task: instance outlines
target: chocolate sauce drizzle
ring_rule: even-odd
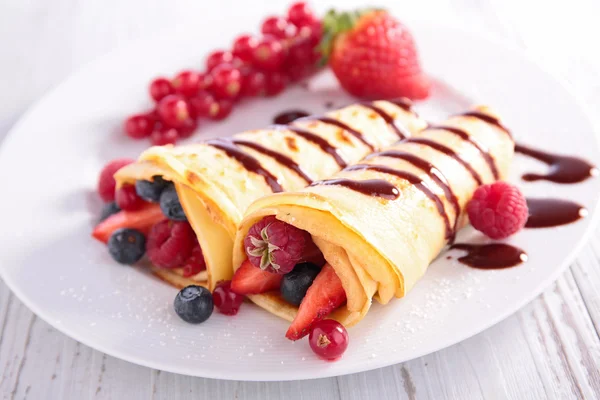
[[[382,109],[376,106],[371,103],[366,102],[361,104],[362,106],[370,109],[376,113],[382,118],[384,119],[387,124],[391,127],[400,139],[404,139],[411,136],[410,132],[405,128],[401,125],[397,124],[394,118]]]
[[[444,220],[445,228],[445,237],[447,240],[451,240],[454,234],[454,230],[450,223],[448,215],[445,210],[443,201],[417,176],[411,173],[405,171],[401,171],[387,166],[368,164],[357,164],[345,169],[345,171],[367,170],[371,170],[396,176],[409,182],[422,192],[435,203],[438,212]]]
[[[273,118],[273,123],[279,125],[285,125],[290,123],[297,119],[309,116],[310,114],[304,111],[300,110],[288,110],[290,111],[285,111],[278,114]]]
[[[318,116],[312,117],[313,116],[300,119],[304,121],[309,121],[313,120],[315,121],[319,121],[326,124],[336,126],[344,130],[349,133],[355,137],[367,146],[371,150],[369,151],[374,151],[374,146],[368,142],[362,133],[339,121],[335,119],[329,117],[323,116]]]
[[[429,125],[425,130],[443,130],[452,133],[456,135],[462,139],[472,144],[480,153],[487,163],[495,179],[498,180],[499,178],[499,173],[495,161],[491,155],[488,150],[484,150],[478,142],[474,139],[465,131],[460,128],[442,125]]]
[[[241,145],[252,149],[256,151],[266,155],[272,158],[289,169],[294,171],[301,177],[309,184],[313,181],[302,169],[297,163],[290,158],[283,154],[265,147],[253,142],[239,139],[233,139],[232,142],[237,145]]]
[[[562,155],[546,152],[521,144],[516,144],[515,152],[531,157],[544,163],[550,167],[547,174],[526,173],[521,177],[525,181],[533,181],[544,180],[561,184],[567,184],[578,183],[583,181],[598,174],[597,168],[585,160],[577,157]]]
[[[414,113],[414,111],[412,107],[413,105],[412,101],[406,98],[395,98],[397,99],[387,100],[387,101],[403,109],[408,112]]]
[[[410,138],[405,140],[405,143],[415,143],[423,145],[428,146],[453,158],[458,162],[465,167],[466,170],[471,174],[478,185],[482,185],[483,181],[479,174],[475,171],[471,165],[463,159],[454,151],[448,147],[432,140],[423,138]]]
[[[525,226],[527,228],[541,228],[554,227],[569,224],[587,216],[587,210],[582,206],[574,202],[567,200],[548,198],[528,198],[527,203],[529,211],[529,217]]]
[[[310,186],[323,186],[332,185],[343,186],[366,195],[375,197],[379,197],[390,200],[393,200],[399,197],[400,193],[398,189],[393,184],[381,179],[373,179],[360,181],[340,178],[342,179],[333,179],[313,182]]]
[[[442,189],[446,197],[450,202],[454,208],[456,217],[453,227],[453,231],[455,231],[458,223],[460,212],[460,205],[458,199],[451,188],[446,178],[440,170],[428,161],[410,153],[398,150],[389,150],[380,152],[373,153],[365,158],[365,160],[381,156],[394,158],[404,160],[425,173]]]
[[[450,249],[466,250],[467,254],[458,258],[458,261],[473,268],[484,269],[502,269],[516,266],[527,261],[527,255],[522,249],[503,243],[481,244],[475,244],[459,243],[451,246]]]
[[[275,128],[290,131],[301,137],[306,140],[320,147],[323,151],[331,156],[341,168],[345,168],[347,164],[340,155],[337,150],[335,146],[331,145],[328,141],[317,135],[307,130],[291,125],[286,126],[282,125],[283,126],[275,126]]]
[[[259,161],[239,148],[233,142],[223,139],[212,139],[204,143],[211,146],[212,146],[224,152],[229,156],[237,160],[248,171],[255,173],[264,177],[266,182],[270,187],[273,192],[280,192],[284,190],[279,183],[276,177],[267,170],[263,168]]]
[[[482,112],[478,111],[471,111],[456,115],[459,116],[474,117],[499,128],[502,130],[512,138],[510,131],[496,118],[492,116]]]
[[[273,192],[281,192],[283,189],[275,176],[262,166],[259,161],[237,146],[245,146],[274,159],[279,163],[296,173],[308,183],[313,181],[295,161],[285,155],[256,143],[250,141],[238,139],[213,139],[204,143],[224,151],[229,156],[235,159],[249,171],[263,176]],[[323,151],[331,156],[341,168],[345,168],[347,164],[337,151],[336,147],[323,138],[305,129],[290,125],[292,121],[300,119],[308,121],[312,120],[339,127],[355,137],[367,146],[373,152],[374,146],[368,142],[362,133],[335,119],[325,116],[310,117],[302,110],[291,110],[279,114],[274,118],[275,124],[274,129],[287,130],[320,147]],[[375,180],[360,184],[352,184],[343,180],[337,180],[342,185],[355,187],[356,190],[379,194],[385,198],[395,198],[399,192],[394,186],[382,180]],[[363,104],[367,107],[378,113],[386,122],[402,138],[404,134],[401,127],[397,126],[393,118],[378,107],[368,104]],[[411,111],[411,103],[401,99],[392,102],[407,111]]]

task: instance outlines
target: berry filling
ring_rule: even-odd
[[[158,267],[169,269],[183,266],[185,261],[191,256],[196,238],[193,230],[188,222],[181,222],[165,220],[156,224],[151,230],[148,236],[147,245],[147,250],[148,256],[153,264]]]
[[[232,280],[231,287],[234,292],[241,295],[258,294],[278,289],[283,278],[283,275],[261,270],[262,269],[257,268],[247,259],[236,271]]]
[[[296,306],[299,306],[304,298],[308,289],[312,284],[314,280],[320,272],[321,268],[311,263],[303,263],[295,266],[295,268],[289,273],[285,274],[281,282],[280,291],[282,297],[288,302]]]
[[[307,335],[314,324],[328,316],[333,311],[346,302],[346,295],[341,282],[334,270],[328,263],[324,266],[308,289],[300,305],[296,316],[286,333],[286,337],[291,340],[297,340]]]
[[[164,180],[161,176],[155,176],[150,180],[140,180],[136,181],[135,186],[136,192],[138,196],[147,201],[156,203],[160,201],[160,196],[165,188],[168,186],[169,182]]]
[[[105,204],[101,212],[101,216],[100,217],[99,222],[101,222],[105,220],[111,216],[117,213],[121,210],[116,203],[117,202],[111,202]]]
[[[115,196],[115,200],[118,207],[123,210],[132,211],[137,210],[141,208],[145,202],[142,198],[138,196],[135,186],[130,184],[126,184],[116,191]]]
[[[109,216],[98,224],[94,229],[92,236],[102,242],[107,243],[113,232],[120,228],[128,228],[135,229],[145,234],[149,233],[150,229],[158,222],[164,220],[165,218],[159,206],[154,204],[146,203],[140,209],[133,211],[129,211],[123,210],[115,213]]]
[[[116,191],[116,201],[107,203],[102,211],[100,221],[91,235],[100,241],[108,244],[110,252],[114,259],[123,264],[131,264],[135,262],[148,251],[148,257],[155,266],[168,269],[181,268],[183,277],[188,278],[206,270],[206,264],[201,247],[193,230],[187,221],[173,184],[157,175],[148,180],[139,180],[133,184],[126,184]],[[102,187],[115,184],[112,176],[117,169],[129,163],[129,160],[118,160],[106,166],[100,179]],[[124,238],[130,238],[131,242],[124,243]],[[108,176],[113,180],[107,183]]]
[[[307,256],[312,260],[323,257],[319,250],[314,243],[309,233],[286,223],[278,220],[273,216],[269,216],[254,224],[250,229],[244,241],[244,246],[246,254],[251,263],[262,270],[274,273],[285,274],[289,272],[299,263],[304,261],[308,261]]]
[[[171,220],[176,221],[186,221],[187,218],[178,197],[175,187],[171,184],[166,187],[162,192],[160,196],[160,207],[166,217]]]
[[[156,267],[168,269],[182,268],[182,277],[189,278],[207,269],[206,264],[201,247],[191,226],[187,221],[179,221],[163,220],[152,227],[148,236],[147,247],[147,251],[149,259]]]
[[[190,256],[183,267],[183,276],[187,278],[195,275],[205,270],[206,270],[206,265],[202,250],[197,240],[196,240]]]
[[[97,189],[98,192],[103,201],[110,202],[115,200],[115,194],[116,182],[114,178],[114,174],[120,169],[125,166],[134,162],[134,160],[128,159],[117,159],[112,161],[105,165],[101,172],[98,180]]]
[[[235,273],[231,285],[232,290],[239,294],[256,294],[279,289],[282,298],[290,304],[299,306],[298,312],[285,336],[292,340],[297,340],[307,335],[313,325],[327,317],[330,313],[346,302],[346,294],[341,281],[332,266],[325,262],[323,255],[313,241],[310,233],[278,220],[273,216],[268,216],[253,225],[249,230],[244,242],[245,251],[248,258]]]

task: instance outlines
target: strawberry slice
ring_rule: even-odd
[[[299,307],[298,313],[286,333],[286,337],[291,340],[297,340],[307,335],[310,331],[311,326],[316,322],[323,319],[346,301],[346,294],[339,278],[331,265],[325,264],[309,288]]]
[[[92,233],[93,237],[102,242],[107,243],[112,233],[119,228],[131,228],[139,230],[147,236],[152,226],[158,222],[162,221],[165,217],[158,204],[148,204],[137,210],[133,211],[126,211],[124,210],[112,215],[97,225]]]
[[[232,291],[241,295],[254,294],[258,294],[273,290],[278,289],[284,274],[277,274],[262,270],[256,267],[247,259],[234,274],[231,284]]]

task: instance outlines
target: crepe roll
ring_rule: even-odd
[[[264,196],[249,206],[235,240],[233,265],[236,270],[231,287],[239,293],[248,295],[254,303],[272,313],[292,322],[286,337],[296,340],[306,334],[312,323],[327,316],[351,327],[366,316],[373,298],[383,304],[406,295],[426,272],[428,266],[466,223],[465,206],[480,185],[507,178],[514,151],[514,142],[509,132],[490,108],[479,106],[466,113],[451,117],[439,125],[432,125],[414,137],[403,140],[367,156],[360,161],[323,180],[316,181],[301,190]],[[317,277],[312,282],[289,263],[301,258],[298,241],[313,254],[315,245],[325,258],[320,270],[312,273],[306,265],[300,263],[302,270]],[[302,287],[302,278],[309,282],[307,289]],[[300,302],[293,300],[304,295]]]
[[[241,133],[227,139],[214,139],[191,145],[153,147],[142,153],[137,162],[124,167],[116,173],[117,188],[140,181],[153,181],[157,179],[173,183],[184,214],[196,234],[207,269],[197,273],[188,271],[180,266],[152,266],[153,273],[177,287],[193,284],[207,286],[211,291],[218,281],[231,279],[233,273],[232,256],[233,241],[246,208],[258,198],[278,192],[295,191],[333,174],[369,154],[423,129],[427,125],[413,110],[408,100],[378,101],[351,105],[322,115],[303,118],[286,125],[277,125]]]

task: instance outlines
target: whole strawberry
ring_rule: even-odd
[[[372,10],[338,13],[332,10],[324,17],[324,38],[321,44],[321,51],[343,88],[354,96],[372,99],[388,99],[400,97],[407,97],[411,99],[423,99],[429,96],[431,82],[420,68],[414,39],[408,29],[385,10]]]

